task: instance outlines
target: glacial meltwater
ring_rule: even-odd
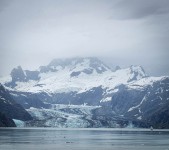
[[[70,129],[40,128],[0,128],[0,150],[169,150],[169,130],[155,130],[151,131],[148,129]]]

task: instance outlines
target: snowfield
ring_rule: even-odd
[[[59,93],[77,91],[75,92],[81,93],[85,92],[93,88],[93,87],[97,87],[101,86],[104,88],[111,89],[115,89],[118,85],[123,84],[131,85],[133,89],[136,81],[136,84],[142,86],[146,84],[152,84],[150,83],[156,80],[160,80],[162,78],[148,78],[141,66],[130,66],[129,68],[121,69],[114,71],[113,71],[105,65],[101,63],[96,67],[91,67],[91,62],[92,60],[86,58],[80,63],[75,64],[75,61],[72,61],[71,64],[67,65],[63,67],[59,65],[57,66],[53,66],[53,65],[48,68],[52,69],[56,69],[56,71],[41,72],[39,75],[40,80],[30,80],[26,82],[16,82],[16,87],[15,85],[14,90],[25,92],[39,93],[44,91],[48,93]],[[8,77],[0,79],[0,82],[4,84],[11,81],[12,80],[8,75]],[[104,68],[105,70],[100,73],[97,71],[102,69],[100,68]],[[85,73],[86,70],[90,72],[91,73]],[[72,76],[72,74],[77,74],[78,72],[78,75]]]

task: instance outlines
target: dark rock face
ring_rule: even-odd
[[[46,66],[41,66],[40,69],[40,73],[45,73],[51,71],[52,72],[56,72],[57,70],[57,69]]]
[[[102,87],[103,86],[98,86],[100,87],[95,87],[91,89],[90,90],[83,93],[78,94],[76,95],[77,97],[77,101],[76,99],[77,103],[79,101],[80,104],[84,104],[85,103],[89,105],[100,105],[100,100],[102,99],[102,95],[104,91]]]
[[[136,119],[140,119],[146,122],[148,122],[156,127],[165,127],[161,125],[163,125],[168,123],[167,118],[168,114],[168,110],[165,108],[169,108],[169,102],[168,104],[169,98],[169,78],[164,78],[163,80],[156,82],[154,82],[152,86],[148,86],[145,88],[140,90],[136,89],[131,89],[127,86],[124,88],[120,90],[112,96],[112,101],[110,105],[107,107],[111,107],[112,111],[116,113],[114,114],[122,115],[127,118]],[[161,115],[165,116],[167,117],[161,117],[163,116]]]
[[[18,67],[13,69],[11,72],[12,82],[7,84],[7,86],[9,86],[14,87],[16,84],[16,82],[26,82],[30,80],[39,80],[39,71],[33,71],[25,70],[25,74],[24,72],[21,67],[22,66],[18,66]]]
[[[101,98],[102,100],[102,96],[103,90],[101,86],[100,87],[96,87],[91,89],[88,91],[81,93],[74,92],[64,93],[56,93],[50,96],[52,97],[49,97],[46,93],[46,95],[43,93],[38,95],[37,93],[37,95],[39,98],[40,99],[44,102],[46,102],[54,104],[66,104],[79,105],[83,105],[85,103],[88,105],[99,105],[100,103]]]
[[[143,97],[145,94],[145,92],[143,91],[135,90],[131,90],[126,87],[120,90],[112,96],[112,103],[111,101],[112,110],[117,114],[122,115],[126,114],[131,107],[134,106],[138,105],[141,101]]]
[[[70,75],[71,77],[75,77],[80,75],[82,73],[88,74],[92,74],[94,70],[89,68],[90,69],[85,69],[81,71],[72,72]]]
[[[13,100],[10,95],[8,91],[1,85],[0,86],[0,112],[4,114],[8,117],[13,119],[24,120],[22,121],[31,120],[32,118],[29,113],[25,110],[24,109],[24,108]]]
[[[77,72],[73,72],[69,75],[72,77],[75,77],[80,75],[82,73],[79,71]]]
[[[120,66],[116,66],[115,69],[115,71],[120,70],[122,68]]]
[[[22,66],[17,66],[19,67],[15,68],[11,71],[12,83],[14,83],[18,81],[21,82],[27,81],[26,76],[23,71],[21,67]]]
[[[7,117],[6,116],[6,115],[0,112],[0,127],[16,127],[16,126],[13,120]]]
[[[129,82],[139,79],[140,77],[143,78],[148,76],[146,75],[144,69],[140,66],[132,66],[134,65],[130,66],[130,72],[131,76],[129,80],[127,81]]]
[[[33,71],[25,70],[26,74],[26,79],[29,80],[39,80],[39,71]]]
[[[41,101],[40,97],[43,97],[42,92],[39,96],[39,98],[37,94],[28,93],[24,92],[10,92],[10,93],[12,97],[18,104],[22,105],[22,107],[26,108],[24,109],[29,109],[30,107],[39,108],[49,108],[50,106],[50,104],[45,104],[45,103]]]
[[[153,126],[155,128],[165,129],[165,128],[169,129],[169,103],[166,104],[166,105],[157,109],[152,115],[148,117],[146,121],[150,123],[152,127]]]

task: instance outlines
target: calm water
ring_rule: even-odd
[[[0,150],[169,150],[169,130],[155,130],[152,132],[148,130],[134,129],[136,130],[118,129],[65,129],[43,128],[28,128],[24,129],[8,128],[9,129],[4,128],[0,128]]]

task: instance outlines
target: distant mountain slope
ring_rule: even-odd
[[[112,96],[112,100],[110,105],[111,107],[111,109],[115,114],[122,115],[125,117],[130,117],[141,120],[145,120],[155,113],[155,112],[158,113],[159,108],[161,109],[167,107],[168,107],[169,97],[169,79],[168,77],[164,77],[159,80],[152,82],[152,84],[141,86],[136,82],[135,82],[134,86],[133,84],[129,85],[123,85],[123,87],[120,87],[120,90]]]
[[[169,77],[152,77],[147,75],[142,67],[133,65],[127,68],[116,67],[115,71],[98,59],[93,57],[88,57],[86,58],[55,59],[48,64],[49,65],[39,67],[39,69],[34,71],[24,70],[20,67],[18,67],[13,69],[10,76],[0,79],[0,81],[9,91],[13,99],[27,109],[31,109],[31,107],[37,108],[41,113],[40,109],[50,109],[54,104],[75,105],[79,105],[98,106],[100,107],[93,112],[93,118],[101,118],[98,116],[104,116],[104,119],[113,117],[144,122],[150,124],[154,121],[150,118],[155,114],[162,113],[162,108],[168,107],[169,95]]]
[[[8,117],[14,119],[22,120],[26,121],[27,120],[31,120],[32,118],[29,113],[27,113],[21,105],[16,103],[11,97],[8,91],[0,84],[0,112],[4,114]]]
[[[167,104],[161,107],[160,107],[152,114],[147,118],[147,122],[148,122],[155,128],[161,128],[163,129],[168,128],[169,130],[169,101]]]

